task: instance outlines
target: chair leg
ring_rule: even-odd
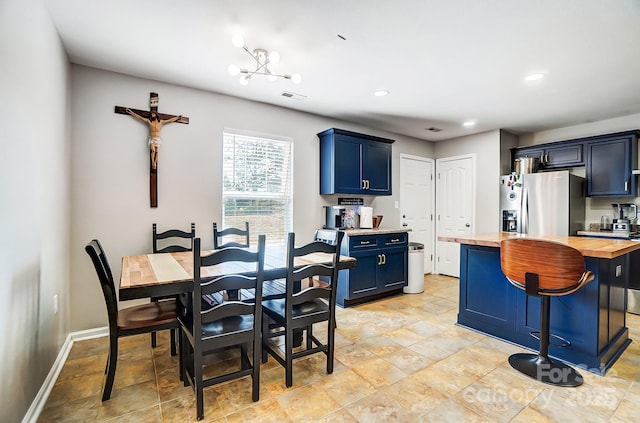
[[[190,354],[190,343],[185,333],[181,329],[181,350],[182,354],[181,363],[181,372],[183,380],[183,384],[185,387],[189,386],[188,370],[187,368],[192,362]],[[193,373],[190,374],[193,375]]]
[[[541,296],[540,309],[540,345],[538,354],[528,354],[524,353],[514,354],[509,357],[509,363],[515,369],[528,376],[541,382],[556,386],[567,387],[575,387],[579,386],[584,382],[581,374],[571,367],[561,362],[556,361],[549,358],[548,354],[550,331],[550,296]]]
[[[262,363],[266,363],[268,360],[268,353],[266,348],[265,347],[267,344],[269,340],[269,318],[265,315],[263,315],[262,322],[262,346],[263,344],[262,351]]]
[[[248,345],[244,343],[240,345],[240,359],[241,369],[244,370],[248,368],[248,362],[249,364],[248,355]]]
[[[307,327],[306,334],[306,349],[309,350],[313,348],[312,340],[313,330],[312,331],[313,325],[311,324]]]
[[[177,353],[177,346],[176,348],[177,340],[177,333],[176,329],[171,329],[170,332],[170,340],[171,356],[175,356]]]
[[[332,374],[334,365],[334,340],[335,332],[334,334],[335,326],[335,319],[330,319],[328,323],[327,344],[327,374]]]
[[[255,333],[254,334],[253,350],[252,359],[252,401],[255,402],[259,401],[260,385],[260,370],[261,342],[261,337],[259,331],[260,328],[254,328]]]
[[[293,352],[293,331],[288,325],[285,331],[285,382],[287,389],[293,385],[293,368],[293,360],[292,356]]]
[[[203,369],[202,356],[200,351],[194,351],[193,358],[193,365],[194,385],[196,397],[197,420],[201,420],[204,418],[203,387]]]
[[[157,341],[156,332],[151,332],[151,346],[152,348],[156,348],[157,344]]]
[[[109,400],[112,391],[115,375],[117,363],[118,353],[118,340],[117,336],[111,335],[110,338],[110,348],[108,358],[108,363],[107,367],[105,383],[103,389],[102,401]]]

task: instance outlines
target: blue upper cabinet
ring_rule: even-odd
[[[333,128],[318,134],[320,141],[320,194],[349,194],[392,195],[391,166],[391,145],[394,140]]]
[[[526,147],[516,149],[513,154],[513,158],[530,157],[539,159],[539,165],[540,169],[551,169],[584,166],[583,149],[583,142],[563,142],[549,145]]]
[[[608,197],[615,196],[626,197],[624,196],[635,197],[637,193],[636,177],[631,172],[637,167],[637,131],[614,134],[608,137],[585,143],[587,155],[586,177],[587,181],[587,196],[599,196]]]

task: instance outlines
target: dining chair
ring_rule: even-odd
[[[219,230],[215,221],[213,224],[213,235],[214,249],[218,249],[222,248],[231,247],[250,248],[250,241],[249,222],[245,222],[245,229],[231,227],[223,230]],[[241,242],[243,238],[245,242]],[[227,242],[224,242],[226,238]]]
[[[265,235],[259,235],[257,252],[234,247],[217,250],[206,256],[201,256],[200,237],[194,240],[193,260],[194,278],[190,310],[178,319],[182,328],[181,359],[185,386],[192,385],[196,395],[197,419],[201,420],[204,416],[203,388],[208,386],[247,376],[252,376],[252,398],[254,402],[259,400],[259,391],[261,351],[262,288],[265,254]],[[205,378],[203,370],[203,356],[221,349],[240,347],[240,369],[216,376]],[[250,303],[228,298],[225,292],[231,289],[253,289],[255,293],[255,301]],[[200,299],[205,295],[218,301],[203,310]],[[251,355],[247,352],[252,344]]]
[[[153,235],[152,239],[153,243],[153,253],[164,253],[188,251],[192,251],[193,247],[193,240],[195,237],[195,224],[192,221],[190,231],[184,231],[177,229],[172,229],[161,232],[157,232],[157,223],[152,224]]]
[[[156,223],[152,223],[152,249],[153,253],[168,253],[175,252],[192,251],[193,247],[193,240],[195,237],[195,223],[192,222],[190,232],[174,229],[167,230],[162,232],[158,232]],[[171,331],[171,355],[176,355],[177,333],[175,329]],[[175,299],[177,296],[166,296],[162,297],[151,297],[152,302],[168,299]],[[154,349],[157,344],[156,332],[151,332],[151,344]]]
[[[86,245],[85,250],[93,262],[103,293],[107,310],[109,330],[109,352],[105,371],[106,375],[102,393],[102,401],[109,400],[112,391],[118,356],[118,340],[123,337],[169,329],[179,329],[178,316],[180,309],[175,299],[138,305],[118,310],[115,286],[111,269],[106,255],[99,241],[95,239]]]
[[[293,360],[322,351],[327,357],[326,369],[328,374],[333,373],[334,355],[335,313],[338,276],[338,268],[340,257],[340,246],[344,233],[337,231],[337,240],[334,246],[318,240],[299,247],[295,247],[295,233],[288,233],[287,260],[286,294],[284,298],[263,301],[262,351],[262,361],[266,362],[269,354],[285,368],[285,385],[290,388],[293,384]],[[307,265],[295,271],[294,265],[295,261],[304,260],[304,255],[323,253],[332,254],[332,263],[328,265]],[[323,343],[313,335],[313,324],[327,321],[327,342]],[[303,332],[306,336],[306,346],[301,350],[294,351],[294,331]],[[270,339],[284,335],[285,341],[284,354],[280,354],[278,346],[271,344]],[[328,283],[312,284],[295,289],[305,280],[320,281],[321,277],[328,277]]]

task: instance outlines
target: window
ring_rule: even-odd
[[[250,223],[251,244],[255,245],[259,234],[265,234],[268,243],[286,243],[287,233],[292,231],[292,144],[292,140],[269,136],[259,136],[234,130],[225,130],[223,141],[223,228],[230,227],[243,228],[245,220]]]

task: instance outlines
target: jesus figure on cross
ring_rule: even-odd
[[[148,119],[142,116],[133,111],[129,108],[126,108],[126,113],[143,122],[147,123],[149,126],[150,134],[148,140],[148,145],[151,151],[151,165],[152,169],[157,169],[157,167],[159,148],[162,142],[160,136],[161,127],[165,124],[175,122],[181,119],[183,116],[176,116],[166,119],[160,119],[156,111],[151,111]]]

